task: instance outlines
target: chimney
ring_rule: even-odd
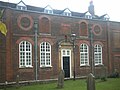
[[[90,2],[90,4],[88,8],[89,13],[93,16],[95,15],[93,2],[92,0]]]

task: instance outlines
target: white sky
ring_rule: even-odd
[[[26,5],[29,5],[41,7],[47,7],[45,6],[50,5],[53,9],[57,9],[62,10],[66,8],[68,8],[72,11],[80,12],[83,13],[87,11],[88,9],[89,3],[91,0],[23,0],[23,3],[24,1]],[[120,0],[92,0],[93,2],[95,10],[95,14],[99,16],[103,15],[104,14],[108,14],[110,16],[110,20],[113,21],[119,21],[120,23],[120,9],[119,11],[120,7]],[[8,1],[13,3],[17,3],[21,0],[0,0],[1,1],[3,1],[8,2]]]

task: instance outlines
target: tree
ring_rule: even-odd
[[[6,36],[7,32],[7,30],[6,25],[2,22],[2,18],[5,10],[3,9],[1,10],[0,11],[0,32]]]

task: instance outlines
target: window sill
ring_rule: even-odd
[[[40,66],[40,68],[52,68],[52,66]]]
[[[33,66],[21,66],[18,68],[33,68]]]
[[[47,36],[51,36],[51,34],[45,33],[39,33],[39,35]]]
[[[90,67],[90,65],[80,65],[80,67]]]
[[[104,66],[104,64],[97,64],[94,66]]]

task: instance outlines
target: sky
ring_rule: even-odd
[[[83,13],[87,11],[88,11],[89,2],[92,1],[90,0],[22,0],[26,5],[30,5],[40,7],[47,7],[45,6],[49,5],[54,9],[62,10],[66,8],[68,8],[72,11]],[[96,15],[100,16],[106,14],[108,14],[110,18],[110,21],[116,21],[120,22],[120,0],[92,0],[93,1],[95,12]],[[0,0],[1,1],[7,2],[18,3],[20,0]]]

